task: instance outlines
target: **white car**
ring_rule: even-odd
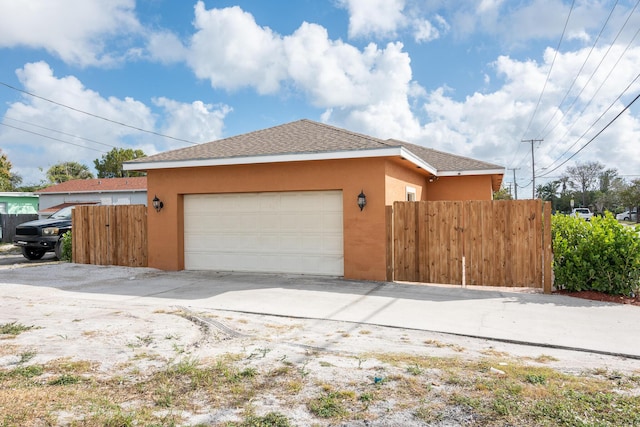
[[[572,211],[572,215],[576,217],[585,219],[585,220],[589,222],[593,215],[589,209],[590,208],[574,208]]]
[[[616,215],[616,219],[620,221],[636,221],[637,219],[637,213],[635,210],[631,211],[627,210],[623,212]]]

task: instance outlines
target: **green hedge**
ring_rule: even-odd
[[[638,292],[640,285],[640,227],[635,228],[623,226],[608,212],[604,217],[593,217],[590,222],[571,216],[557,214],[553,216],[552,221],[554,282],[557,289],[565,289],[571,291],[591,290],[619,295],[630,295]]]
[[[72,259],[72,231],[69,231],[63,235],[62,240],[62,255],[61,260],[67,261],[71,261]]]

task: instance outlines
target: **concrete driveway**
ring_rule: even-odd
[[[48,295],[81,301],[104,301],[126,304],[165,306],[181,306],[197,309],[211,309],[314,319],[326,319],[445,333],[555,348],[577,350],[640,359],[640,342],[637,338],[637,329],[640,324],[640,307],[596,302],[564,296],[524,292],[466,289],[458,287],[351,281],[324,277],[204,272],[164,272],[153,269],[93,266],[63,263],[53,263],[26,267],[0,266],[0,306],[2,300]]]

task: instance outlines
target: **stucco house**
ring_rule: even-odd
[[[40,209],[38,213],[41,218],[46,218],[58,210],[69,205],[84,204],[116,205],[123,204],[147,204],[147,177],[129,177],[127,178],[107,178],[71,180],[36,191],[40,198]]]
[[[0,192],[0,214],[36,214],[38,210],[39,198],[36,194],[29,192]]]
[[[451,154],[396,140],[384,140],[308,120],[300,120],[291,123],[190,147],[166,152],[125,163],[124,170],[143,170],[147,172],[148,196],[148,250],[149,266],[166,270],[191,270],[242,271],[329,275],[362,280],[386,280],[386,207],[396,201],[415,200],[490,200],[494,191],[499,189],[505,170],[501,166]]]

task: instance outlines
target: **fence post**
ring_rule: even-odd
[[[385,206],[386,237],[386,280],[390,282],[394,281],[394,249],[393,245],[394,241],[393,230],[393,206]]]
[[[552,247],[551,218],[551,211],[552,209],[551,202],[544,202],[543,229],[543,292],[549,295],[552,291],[553,282],[552,277],[553,272],[552,269],[552,260],[553,256]]]

